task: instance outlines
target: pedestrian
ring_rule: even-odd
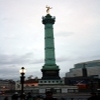
[[[98,94],[97,92],[98,99],[100,100],[100,91]]]
[[[26,94],[24,93],[19,96],[20,100],[26,100]]]
[[[27,98],[26,96],[26,100],[33,100],[33,98],[30,92],[29,91]]]
[[[64,96],[63,98],[62,96],[61,100],[65,100]]]
[[[3,99],[5,100],[9,100],[7,96]]]
[[[91,95],[87,100],[99,100],[98,95],[97,97],[96,93],[92,92]]]
[[[16,92],[11,96],[12,100],[18,100],[19,96],[18,97],[18,92]]]
[[[41,95],[37,95],[36,98],[36,100],[43,100],[43,96]]]
[[[46,97],[42,100],[58,100],[58,99],[53,97],[53,93],[50,91],[48,91],[45,93]]]

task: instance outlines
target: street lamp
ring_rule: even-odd
[[[24,67],[23,66],[20,70],[20,74],[21,74],[20,78],[21,86],[21,96],[23,97],[24,89],[23,84],[24,86],[24,80],[25,76],[24,75],[26,71]],[[22,99],[23,99],[24,98],[22,98]]]

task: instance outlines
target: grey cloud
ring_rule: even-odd
[[[96,60],[100,59],[100,55],[86,55],[82,56],[79,56],[75,59],[78,61],[87,61]]]
[[[9,79],[20,80],[20,75],[19,71],[20,69],[18,65],[1,65],[0,68],[0,79],[3,79],[1,78],[5,79]],[[31,75],[35,76],[34,77],[38,76],[39,78],[41,75],[41,71],[39,70],[40,71],[35,71],[35,70],[31,68],[31,70],[27,70],[28,69],[31,67],[28,67],[24,69],[26,69],[26,72],[25,76],[26,78]]]
[[[9,20],[10,21],[14,19],[9,17],[8,17],[4,17],[0,19],[3,21]]]
[[[83,55],[85,56],[81,55],[79,55],[75,58],[73,58],[73,59],[68,61],[69,65],[73,64],[72,65],[72,67],[76,64],[78,63],[85,62],[89,61],[98,60],[100,59],[100,55],[94,55],[88,56],[90,55]],[[71,68],[71,67],[70,66],[70,68]]]
[[[0,78],[2,79],[3,76],[3,79],[15,79],[19,78],[19,70],[18,66],[14,65],[8,66],[10,65],[1,65],[0,68]],[[12,66],[13,66],[13,67],[12,68]]]
[[[63,56],[60,56],[62,57],[57,58],[57,62],[62,62],[72,60],[72,58]]]
[[[63,37],[65,37],[75,34],[74,32],[62,32],[64,31],[56,33],[56,36]]]
[[[34,55],[32,54],[34,53],[29,52],[31,53],[27,53],[23,55],[16,55],[14,54],[12,55],[0,54],[0,65],[8,65],[13,64],[11,65],[16,64],[36,64],[43,63],[43,59],[35,59]]]
[[[73,55],[75,56],[71,55],[70,57],[60,56],[62,57],[57,58],[57,62],[59,63],[66,62],[70,62],[77,61],[78,62],[92,60],[96,60],[100,59],[100,55],[83,55],[85,56],[81,55],[75,55],[77,56]]]
[[[34,61],[29,64],[39,64],[44,62],[44,60],[42,59],[35,60],[37,59],[34,60]]]

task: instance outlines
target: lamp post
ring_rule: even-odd
[[[23,99],[22,96],[23,98],[24,88],[24,80],[25,76],[24,76],[26,71],[24,67],[23,66],[20,70],[20,74],[21,74],[20,78],[21,86],[21,99]]]

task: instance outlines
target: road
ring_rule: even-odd
[[[86,99],[90,96],[88,95],[77,95],[79,94],[75,95],[70,95],[72,94],[68,95],[62,95],[64,96],[61,95],[57,96],[59,95],[53,97],[59,98],[57,99],[59,100],[88,100]],[[3,100],[5,96],[8,96],[9,100],[11,100],[11,95],[1,95],[0,98],[0,100]],[[66,99],[61,99],[62,97]],[[20,100],[20,99],[19,98],[19,100]]]

